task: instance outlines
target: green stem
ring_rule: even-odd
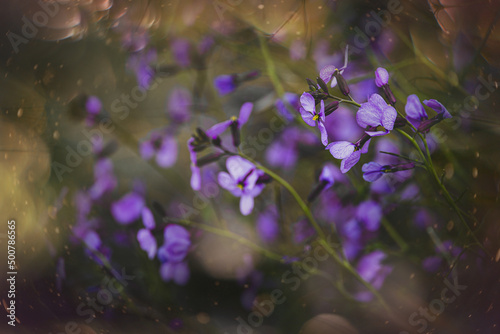
[[[256,165],[257,168],[263,171],[288,190],[292,195],[316,231],[319,237],[319,243],[333,258],[337,263],[353,276],[375,296],[387,311],[391,312],[390,308],[378,291],[369,283],[363,279],[347,260],[341,258],[329,244],[323,231],[316,221],[308,207],[295,190],[288,182],[272,171],[258,163],[254,160],[240,152],[239,153],[240,156]],[[339,240],[338,235],[334,236]]]
[[[382,219],[382,224],[394,241],[396,242],[403,252],[407,250],[408,249],[408,245],[407,244],[401,236],[394,228],[389,222],[386,218]]]
[[[278,77],[276,73],[275,66],[269,51],[266,38],[262,34],[258,33],[258,37],[261,50],[264,59],[266,64],[266,70],[269,77],[279,98],[284,95],[284,90]]]
[[[283,256],[268,250],[239,235],[228,230],[222,229],[208,225],[194,222],[189,220],[184,219],[180,219],[165,217],[164,221],[168,222],[172,222],[183,225],[192,227],[206,231],[214,234],[232,239],[242,244],[247,246],[269,258],[278,261],[283,262]]]

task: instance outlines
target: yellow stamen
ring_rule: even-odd
[[[233,122],[237,120],[237,117],[233,116],[231,117],[231,121],[233,121]]]
[[[313,115],[313,120],[315,121],[319,119],[319,115],[315,115],[314,117]]]

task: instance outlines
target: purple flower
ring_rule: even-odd
[[[346,47],[344,58],[344,66],[340,68],[336,68],[335,66],[331,65],[327,65],[322,68],[320,72],[320,77],[325,83],[326,84],[331,80],[332,80],[331,85],[331,87],[335,87],[337,83],[337,80],[335,76],[336,73],[343,74],[343,73],[347,66],[348,62],[348,48]]]
[[[182,286],[187,283],[189,279],[190,273],[188,265],[184,262],[174,263],[170,262],[166,262],[161,265],[160,270],[160,275],[162,279],[167,282],[173,280],[177,284]]]
[[[152,81],[155,74],[155,70],[151,65],[151,63],[155,62],[157,58],[157,54],[155,49],[148,50],[143,50],[140,52],[132,54],[129,59],[127,65],[134,73],[136,76],[139,87],[146,89],[150,87]]]
[[[423,121],[428,119],[428,116],[426,112],[417,95],[413,94],[407,97],[407,102],[405,106],[406,117],[409,122],[417,129]]]
[[[359,274],[363,279],[369,283],[376,289],[380,289],[382,286],[385,279],[392,271],[392,266],[386,265],[381,262],[386,258],[386,254],[379,250],[378,250],[366,255],[360,259],[357,265],[357,270]],[[373,297],[372,293],[364,289],[359,292],[355,296],[357,300],[364,302],[370,301]]]
[[[237,79],[236,75],[232,74],[233,75],[221,75],[215,78],[214,81],[214,85],[217,90],[219,95],[222,96],[226,95],[234,91],[237,87],[236,79]]]
[[[423,103],[428,107],[432,109],[437,112],[438,115],[441,115],[441,119],[452,118],[452,116],[447,110],[441,103],[434,99],[429,99],[431,100],[424,100]]]
[[[280,230],[279,229],[277,210],[275,206],[270,206],[267,210],[260,214],[257,220],[256,229],[260,237],[264,242],[269,243],[273,242],[279,235]]]
[[[312,202],[319,194],[325,190],[329,189],[334,183],[336,177],[342,175],[340,171],[337,167],[330,163],[326,163],[323,167],[319,177],[319,182],[309,195],[308,198],[308,202]]]
[[[312,132],[303,130],[296,127],[287,127],[274,142],[269,145],[265,153],[266,160],[271,166],[286,169],[292,168],[297,162],[299,154],[299,149],[301,145],[315,146],[319,143],[317,137]]]
[[[154,229],[156,225],[154,217],[150,209],[146,207],[143,207],[141,214],[144,227],[150,230]]]
[[[191,117],[191,113],[192,99],[191,94],[186,88],[178,87],[173,89],[170,95],[168,102],[167,110],[168,114],[172,117],[173,121],[177,123],[184,123],[188,121]]]
[[[389,76],[388,71],[384,68],[380,67],[376,69],[375,74],[375,83],[377,87],[381,87],[388,84]]]
[[[175,60],[178,65],[184,68],[189,67],[191,63],[191,46],[188,40],[182,39],[175,39],[171,44],[171,49]]]
[[[169,135],[166,131],[162,131],[151,132],[150,138],[140,144],[140,153],[142,158],[146,160],[150,159],[154,156],[156,156],[156,161],[159,166],[165,168],[170,167],[176,162],[177,158],[177,143],[174,137]]]
[[[441,267],[442,266],[444,261],[442,257],[438,256],[429,256],[431,257],[426,257],[422,262],[422,266],[426,271],[431,272],[437,272]]]
[[[342,159],[340,169],[342,173],[345,173],[351,169],[359,160],[362,153],[367,153],[369,144],[371,138],[365,134],[362,138],[355,143],[344,141],[339,141],[331,143],[325,148],[329,150],[333,157],[338,159]]]
[[[289,122],[293,121],[295,117],[294,113],[290,112],[289,108],[295,111],[299,112],[300,108],[300,104],[298,95],[290,92],[285,92],[281,99],[277,99],[275,103],[275,107],[277,108],[278,112],[285,120]]]
[[[396,110],[392,106],[388,105],[380,95],[376,94],[372,94],[368,102],[362,104],[357,113],[356,118],[359,126],[363,128],[371,127],[375,128],[379,126],[384,126],[385,131],[365,131],[365,132],[371,136],[379,136],[387,134],[393,129],[397,114]]]
[[[293,228],[293,233],[294,239],[293,237],[294,242],[298,244],[301,243],[314,235],[316,232],[314,229],[307,220],[304,219],[294,224],[292,228]]]
[[[228,128],[231,127],[231,129],[233,140],[233,146],[238,147],[240,143],[240,135],[239,131],[243,125],[247,122],[249,118],[253,108],[253,103],[247,102],[241,106],[239,116],[238,118],[234,117],[234,116],[230,119],[220,123],[218,123],[213,126],[206,131],[206,135],[211,139],[214,140],[222,133]]]
[[[221,172],[218,175],[218,182],[221,187],[231,192],[234,196],[241,197],[240,204],[240,210],[243,215],[249,215],[253,209],[254,203],[254,198],[260,194],[264,186],[263,184],[256,184],[259,176],[263,175],[263,172],[259,171],[252,163],[238,156],[232,156],[226,160],[226,166],[229,173]]]
[[[179,225],[168,225],[164,230],[164,243],[158,251],[158,257],[161,262],[181,262],[186,256],[189,250],[191,243],[189,236],[189,232],[183,227]]]
[[[316,121],[321,135],[321,141],[323,145],[328,145],[328,135],[325,126],[325,109],[323,99],[320,103],[320,111],[316,112],[315,100],[312,95],[306,92],[301,95],[300,100],[301,106],[300,113],[305,123],[311,126],[316,126]]]
[[[157,245],[156,240],[149,229],[140,229],[137,234],[137,239],[140,245],[141,249],[142,249],[147,252],[149,259],[153,259],[154,258],[157,251]]]
[[[141,216],[143,207],[144,207],[145,203],[143,196],[135,191],[133,191],[123,196],[120,200],[119,200],[111,204],[111,212],[115,220],[120,224],[127,225],[132,223]]]
[[[375,162],[370,162],[363,165],[362,168],[363,175],[363,179],[368,182],[373,182],[377,180],[385,173],[386,167],[379,164]]]
[[[90,197],[94,201],[99,199],[106,193],[108,193],[115,189],[117,182],[116,178],[113,173],[113,165],[110,159],[105,158],[99,159],[94,167],[94,177],[95,181],[89,190],[88,193]]]
[[[359,221],[363,223],[364,227],[369,231],[376,231],[380,227],[380,223],[382,218],[382,210],[380,206],[377,202],[370,200],[359,203],[357,208],[356,217]]]
[[[86,120],[87,127],[88,126],[93,126],[95,123],[97,116],[101,113],[102,109],[102,103],[98,97],[94,96],[90,96],[86,99],[85,104],[85,109],[87,113]]]

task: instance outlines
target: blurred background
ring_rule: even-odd
[[[3,0],[0,6],[0,215],[2,219],[0,242],[6,250],[7,219],[16,219],[17,235],[16,328],[7,325],[5,318],[0,325],[3,333],[297,333],[364,333],[423,333],[500,333],[499,312],[500,209],[498,202],[500,179],[498,92],[500,57],[500,2],[483,0],[296,1],[252,0],[179,1],[141,0],[58,0],[23,1]],[[388,218],[411,247],[390,256],[394,268],[381,291],[395,311],[392,315],[369,303],[350,302],[333,288],[328,278],[317,275],[304,280],[297,291],[292,291],[280,281],[290,266],[265,259],[256,251],[224,237],[192,230],[193,248],[188,257],[192,276],[185,286],[164,282],[158,273],[159,264],[148,259],[135,240],[137,228],[117,224],[105,208],[111,201],[101,203],[99,233],[111,266],[104,266],[75,239],[72,230],[76,221],[75,193],[93,185],[95,160],[90,143],[93,134],[118,145],[112,157],[117,183],[114,199],[131,190],[137,178],[145,183],[148,203],[157,202],[173,217],[181,202],[197,209],[192,218],[201,224],[220,218],[232,231],[280,254],[303,255],[304,245],[286,243],[292,230],[283,228],[278,241],[270,245],[260,240],[254,226],[259,213],[276,199],[271,190],[256,201],[255,215],[242,218],[236,201],[221,190],[199,202],[190,186],[189,157],[186,142],[197,127],[205,128],[237,114],[242,103],[252,101],[256,107],[244,134],[255,136],[277,114],[274,102],[288,91],[299,95],[308,89],[305,78],[315,79],[324,65],[343,66],[346,46],[350,65],[344,74],[358,102],[365,102],[373,83],[374,70],[381,65],[391,72],[391,86],[402,108],[409,94],[417,94],[421,100],[434,98],[443,103],[454,117],[432,132],[437,149],[433,155],[436,168],[493,258],[473,249],[460,265],[459,284],[468,286],[438,317],[419,315],[409,320],[410,315],[435,300],[446,286],[442,274],[423,271],[421,260],[435,251],[426,231],[414,232],[413,202],[402,203],[398,192]],[[415,172],[418,205],[430,211],[430,224],[468,251],[458,221],[423,172]],[[321,146],[303,139],[299,146],[298,162],[291,168],[275,167],[305,198],[325,161],[337,163]],[[140,158],[137,145],[155,129],[172,126],[176,111],[181,114],[175,132],[179,154],[174,168],[163,169]],[[113,130],[91,131],[79,115],[79,97],[86,95],[97,96],[114,125]],[[266,300],[273,289],[284,289],[286,298],[259,326],[245,329],[237,319],[249,320],[252,299]],[[233,93],[221,96],[212,82],[220,75],[243,73],[257,69],[262,74],[253,81],[241,83]],[[106,305],[90,306],[117,273],[131,277]],[[281,192],[286,221],[300,221],[300,210],[289,195]],[[333,116],[328,130],[334,140],[355,140],[361,135],[336,126]],[[279,137],[253,145],[256,160],[266,164],[266,148]],[[171,105],[179,93],[189,95],[185,117]],[[7,308],[6,268],[2,266],[2,310]],[[351,172],[358,194],[365,192],[359,169]],[[211,165],[204,169],[203,178],[212,179],[218,169]],[[322,269],[329,274],[336,267],[327,261]],[[355,109],[341,108],[338,114],[347,113]],[[385,244],[383,235],[376,242]]]

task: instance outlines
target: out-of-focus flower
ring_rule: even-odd
[[[437,115],[430,119],[428,119],[428,116],[418,97],[415,94],[408,96],[407,103],[405,107],[406,112],[408,121],[420,132],[428,132],[431,127],[445,119],[452,117],[445,107],[439,102],[433,99],[429,100],[424,100],[423,103],[430,108],[437,112]]]
[[[86,122],[87,126],[93,126],[95,123],[98,116],[102,111],[102,103],[98,97],[94,96],[89,96],[86,101],[85,104],[85,108],[87,112]]]
[[[149,88],[154,77],[155,71],[151,64],[157,61],[157,54],[155,49],[150,49],[138,52],[131,55],[128,60],[127,65],[134,73],[136,77],[139,87],[145,89]]]
[[[109,193],[116,187],[117,183],[116,177],[114,176],[113,169],[113,165],[110,159],[106,158],[99,159],[94,167],[94,184],[90,188],[88,192],[90,197],[93,200],[97,200],[101,198],[105,193]]]
[[[386,254],[379,250],[377,250],[362,257],[359,261],[356,268],[359,274],[364,280],[372,285],[376,289],[380,289],[382,286],[386,278],[392,271],[393,267],[388,265],[383,264],[382,261],[386,259]],[[360,290],[354,297],[359,301],[364,302],[368,302],[373,299],[373,294],[369,291],[363,288],[361,292]]]
[[[291,60],[298,60],[305,59],[306,55],[306,47],[302,39],[295,39],[290,46],[289,52]]]
[[[293,238],[294,242],[298,244],[303,242],[314,235],[316,232],[312,226],[310,225],[309,221],[304,219],[297,222],[297,223],[293,224]]]
[[[184,227],[177,225],[172,224],[167,226],[164,231],[164,243],[158,250],[158,257],[161,262],[178,262],[183,261],[187,254],[188,253],[191,242],[189,238],[189,233]]]
[[[178,38],[171,42],[171,47],[172,53],[176,63],[181,67],[186,68],[191,65],[191,45],[189,41],[181,38]]]
[[[238,86],[244,82],[252,80],[257,78],[260,74],[259,70],[255,70],[247,72],[236,74],[229,74],[217,76],[214,80],[214,86],[218,92],[220,96],[226,95],[234,91]]]
[[[327,146],[328,142],[328,135],[325,126],[325,109],[323,99],[320,103],[320,110],[318,113],[316,110],[315,100],[312,95],[306,92],[301,95],[300,100],[301,106],[300,113],[304,121],[307,124],[314,127],[317,125],[320,131],[322,144]]]
[[[146,160],[150,159],[154,156],[156,156],[156,161],[159,166],[165,168],[170,167],[176,162],[177,158],[177,144],[176,139],[172,136],[166,131],[162,130],[163,131],[156,131],[152,132],[149,139],[142,142],[139,149],[142,158]]]
[[[390,173],[394,173],[399,171],[403,171],[410,170],[415,168],[415,164],[412,162],[402,164],[394,165],[382,165],[376,162],[370,162],[363,165],[362,169],[363,175],[363,179],[368,182],[373,182],[379,179],[383,174]]]
[[[263,241],[267,243],[271,243],[276,240],[279,235],[279,227],[277,210],[275,206],[270,206],[263,212],[259,216],[257,220],[256,229],[260,237]]]
[[[156,240],[149,229],[140,229],[137,234],[137,239],[140,245],[141,249],[142,249],[147,252],[149,259],[153,259],[155,257],[157,250],[157,245]]]
[[[275,103],[275,107],[277,108],[278,112],[287,122],[292,122],[295,117],[294,111],[299,112],[300,108],[300,104],[298,95],[290,92],[285,92],[282,98],[277,99]],[[289,111],[293,109],[293,112]]]
[[[308,196],[308,201],[311,202],[323,191],[328,189],[334,184],[335,180],[335,176],[341,174],[338,168],[330,163],[324,165],[319,177],[319,181],[317,185]]]
[[[373,200],[369,200],[360,203],[357,208],[356,217],[359,221],[363,223],[364,227],[369,231],[377,231],[380,226],[380,224],[382,217],[382,210],[379,204]]]
[[[240,143],[240,130],[243,125],[247,123],[253,108],[253,103],[249,102],[245,102],[240,109],[239,117],[237,118],[233,116],[231,119],[216,124],[209,129],[205,132],[207,136],[211,138],[212,140],[216,140],[218,136],[228,128],[230,127],[233,139],[233,146],[238,147]]]
[[[363,128],[383,126],[386,131],[364,131],[371,136],[379,136],[387,134],[393,129],[397,114],[396,110],[392,106],[388,105],[382,97],[377,94],[373,94],[366,103],[363,103],[357,112],[356,117],[359,126]]]
[[[218,175],[218,182],[221,187],[229,191],[236,197],[241,197],[240,204],[240,210],[243,215],[249,215],[253,209],[254,203],[254,197],[258,196],[264,187],[264,184],[257,184],[257,181],[263,172],[259,170],[250,162],[238,156],[232,156],[226,160],[226,166],[229,173],[221,172]]]
[[[187,263],[183,262],[173,263],[175,262],[166,262],[161,265],[160,270],[160,275],[163,280],[167,282],[173,280],[177,284],[183,286],[188,282],[190,275],[190,271]]]
[[[131,224],[141,216],[145,201],[142,195],[139,192],[133,191],[125,195],[121,199],[111,204],[111,212],[116,221],[121,224],[126,225]]]
[[[155,228],[156,224],[153,214],[149,208],[145,207],[142,210],[141,215],[143,223],[143,224],[147,229],[151,230]]]
[[[186,89],[182,87],[175,87],[171,92],[168,101],[167,109],[167,113],[172,119],[176,123],[183,123],[188,122],[191,116],[192,97],[190,92]]]

